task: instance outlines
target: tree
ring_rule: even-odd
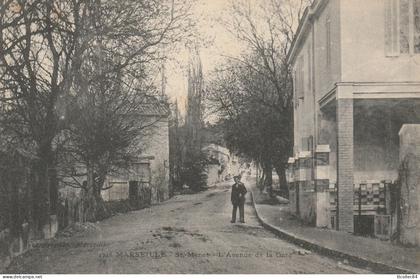
[[[92,221],[104,218],[108,215],[101,196],[101,191],[105,189],[104,183],[107,176],[127,171],[132,163],[141,153],[142,141],[147,134],[153,132],[153,126],[159,121],[159,117],[152,120],[143,114],[144,106],[167,106],[151,96],[157,92],[149,81],[154,65],[163,58],[158,49],[164,44],[175,43],[185,35],[181,30],[187,23],[189,6],[184,3],[176,5],[174,1],[168,3],[156,0],[140,1],[97,1],[95,3],[95,18],[92,24],[92,44],[85,52],[79,73],[76,77],[74,87],[75,92],[72,110],[69,114],[69,138],[67,150],[71,152],[71,157],[86,170],[86,173],[75,173],[75,176],[87,175],[86,185],[77,182],[75,187],[81,187],[86,221]],[[78,182],[77,178],[72,181]]]
[[[276,107],[264,103],[258,100],[265,97],[265,102],[269,102],[266,96],[262,95],[272,90],[266,80],[239,62],[232,62],[227,69],[222,69],[217,77],[212,83],[210,87],[211,94],[209,98],[213,110],[218,112],[223,121],[226,141],[229,149],[241,155],[254,160],[262,166],[263,170],[263,185],[269,187],[272,183],[271,173],[274,165],[279,171],[280,179],[282,174],[281,172],[282,160],[289,156],[288,151],[290,147],[292,135],[291,136],[290,122],[291,116],[289,111],[283,110],[281,114]]]
[[[205,187],[207,182],[207,176],[205,171],[207,163],[206,156],[202,150],[203,144],[203,111],[204,89],[204,82],[200,57],[196,48],[191,54],[188,71],[188,98],[187,111],[184,125],[179,126],[178,114],[176,111],[176,123],[172,130],[173,131],[171,139],[174,176],[178,178],[177,185],[179,187],[185,184],[189,186],[193,191],[198,191]]]
[[[23,148],[34,155],[33,170],[36,174],[37,182],[32,185],[34,216],[34,226],[41,234],[43,225],[48,221],[48,215],[54,212],[57,199],[57,159],[63,148],[69,141],[64,135],[81,123],[80,119],[88,114],[80,114],[79,118],[68,115],[78,109],[83,111],[93,109],[87,105],[95,104],[92,100],[104,93],[100,99],[104,104],[119,98],[112,98],[104,92],[126,92],[148,92],[145,80],[151,73],[151,68],[146,66],[164,58],[162,48],[168,48],[188,35],[189,17],[189,2],[182,0],[143,0],[139,1],[129,0],[121,1],[111,0],[0,0],[0,107],[2,114],[0,118],[0,125],[8,136],[7,140]],[[86,131],[96,131],[104,121],[87,121],[91,126]],[[84,136],[100,140],[94,136],[85,134]],[[113,106],[123,103],[118,100]],[[69,104],[78,105],[70,109]],[[94,183],[90,179],[88,185]],[[94,120],[98,120],[96,113]]]
[[[54,213],[57,200],[57,185],[55,177],[56,153],[54,142],[61,127],[60,115],[61,101],[69,90],[80,60],[75,59],[83,48],[83,44],[79,39],[82,29],[83,23],[89,15],[89,8],[88,1],[78,0],[45,1],[33,0],[24,1],[20,0],[0,0],[0,105],[2,112],[0,123],[4,132],[8,135],[7,140],[31,154],[34,159],[32,163],[32,169],[36,177],[36,182],[31,185],[33,213],[32,225],[40,236],[44,224],[48,221],[48,215]]]
[[[182,181],[181,177],[182,171],[183,157],[185,146],[183,138],[183,129],[180,122],[181,118],[177,101],[176,100],[171,109],[171,115],[169,133],[170,159],[169,157],[170,167],[170,176],[172,188],[172,192],[171,195],[173,195],[175,189],[180,189],[182,185]]]
[[[287,158],[292,154],[293,140],[292,79],[290,66],[287,62],[286,56],[294,36],[294,30],[297,22],[303,14],[303,9],[311,2],[303,0],[297,1],[268,0],[263,2],[258,6],[252,6],[250,1],[231,2],[231,20],[225,23],[229,31],[247,46],[247,51],[239,57],[228,57],[228,63],[216,70],[216,76],[212,83],[210,102],[213,110],[221,113],[221,117],[225,118],[226,138],[230,148],[255,160],[263,166],[263,186],[271,187],[272,181],[272,171],[273,165],[279,176],[281,189],[284,194],[288,195],[285,173]],[[295,2],[299,2],[297,8]]]
[[[107,76],[98,81],[99,83],[91,86],[80,96],[76,96],[69,112],[69,126],[65,133],[66,143],[63,147],[61,166],[63,178],[67,178],[66,185],[82,189],[82,194],[84,213],[84,220],[89,221],[101,220],[109,215],[101,196],[101,191],[108,188],[104,183],[108,175],[120,176],[126,174],[141,153],[144,139],[154,132],[154,125],[161,119],[157,117],[153,118],[143,113],[146,106],[167,106],[152,96],[148,96],[154,91],[141,92],[140,89],[132,90],[120,85],[117,74],[110,72]],[[86,178],[86,183],[80,180],[81,177]]]

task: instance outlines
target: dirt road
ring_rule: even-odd
[[[353,273],[361,271],[342,264],[336,261],[302,249],[280,239],[260,226],[255,216],[249,197],[245,208],[246,224],[230,224],[231,211],[229,185],[220,185],[219,187],[194,195],[179,196],[152,208],[116,216],[94,225],[92,229],[71,237],[62,237],[40,244],[11,265],[8,272],[13,273]]]

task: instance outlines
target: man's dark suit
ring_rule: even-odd
[[[239,206],[240,218],[240,222],[244,222],[244,211],[245,195],[247,191],[243,183],[239,182],[232,185],[231,197],[231,201],[233,206],[232,217],[232,222],[236,222],[236,215],[237,209]]]

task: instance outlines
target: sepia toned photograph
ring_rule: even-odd
[[[2,279],[73,277],[115,275],[229,275],[314,276],[335,275],[371,276],[378,275],[401,279],[415,279],[420,272],[420,0],[0,0],[0,274]]]

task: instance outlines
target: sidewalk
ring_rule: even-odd
[[[395,245],[378,239],[356,236],[348,233],[331,230],[312,227],[302,224],[298,219],[290,214],[287,204],[280,204],[274,200],[269,198],[267,194],[262,194],[255,188],[251,187],[255,210],[259,219],[264,226],[278,235],[289,240],[294,243],[326,255],[335,257],[339,260],[349,261],[354,265],[370,268],[374,273],[420,273],[420,248],[407,248]]]

